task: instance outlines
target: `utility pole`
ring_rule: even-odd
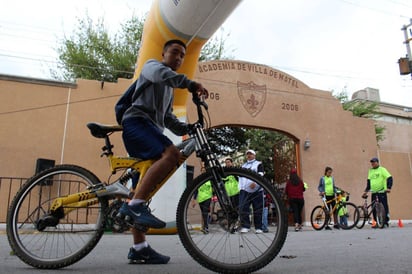
[[[402,57],[398,60],[400,72],[401,75],[404,75],[411,74],[412,70],[412,55],[411,50],[410,43],[412,40],[412,19],[410,19],[410,23],[408,25],[404,25],[401,29],[404,33],[405,40],[404,43],[405,43],[407,52],[406,57]]]

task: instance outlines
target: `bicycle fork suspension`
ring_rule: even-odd
[[[228,215],[228,219],[237,220],[238,215],[236,209],[234,209],[225,188],[225,184],[223,180],[224,176],[223,168],[218,161],[215,154],[211,150],[210,146],[204,132],[203,128],[200,126],[195,126],[195,134],[197,142],[195,147],[196,151],[196,156],[200,158],[204,164],[205,168],[210,170],[212,174],[212,182],[213,188],[218,199],[221,207],[224,212]]]

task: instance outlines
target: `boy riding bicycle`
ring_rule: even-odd
[[[181,40],[171,40],[165,43],[162,53],[162,62],[155,60],[149,60],[144,64],[136,84],[136,90],[142,89],[139,93],[134,95],[132,106],[127,109],[122,119],[123,133],[123,140],[127,151],[130,156],[142,159],[157,159],[155,163],[149,168],[146,174],[140,181],[133,198],[129,203],[122,206],[120,212],[133,218],[133,222],[144,229],[132,228],[134,243],[127,257],[133,262],[139,262],[153,264],[164,264],[169,261],[170,257],[159,254],[150,247],[146,241],[144,228],[165,228],[165,223],[152,215],[146,204],[148,196],[158,183],[162,181],[177,164],[180,157],[180,152],[170,139],[163,134],[164,128],[168,128],[175,134],[181,136],[188,133],[188,125],[178,120],[173,113],[173,88],[187,88],[191,92],[197,92],[207,97],[208,92],[201,84],[188,79],[185,75],[176,73],[182,64],[186,53],[186,46]]]

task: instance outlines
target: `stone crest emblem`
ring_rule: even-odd
[[[260,112],[262,110],[266,100],[266,94],[267,92],[266,85],[257,85],[252,81],[245,83],[238,81],[237,83],[238,95],[241,101],[244,108],[252,117],[256,117]]]

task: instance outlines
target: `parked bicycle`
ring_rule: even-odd
[[[359,220],[359,211],[356,205],[350,202],[348,202],[350,194],[346,191],[346,198],[347,199],[343,198],[342,191],[338,191],[338,192],[334,199],[327,201],[325,195],[321,195],[322,204],[317,206],[312,210],[311,215],[311,223],[312,227],[316,230],[322,230],[325,226],[329,225],[332,219],[338,220],[337,225],[341,228],[346,230],[351,229],[355,227]],[[331,205],[334,200],[335,204],[331,209]]]
[[[369,195],[365,194],[361,196],[363,197],[364,201],[363,205],[359,206],[358,207],[360,214],[360,218],[358,224],[355,226],[360,229],[364,227],[364,226],[367,221],[370,225],[371,224],[374,217],[372,212],[375,212],[375,217],[376,227],[381,228],[383,228],[385,224],[386,214],[385,209],[383,205],[379,200],[379,199],[378,195],[375,195],[375,200],[373,200],[369,205],[368,202],[368,196]]]
[[[223,273],[249,273],[262,268],[272,261],[280,251],[285,241],[288,230],[285,207],[274,187],[265,178],[247,169],[222,167],[217,158],[216,154],[212,152],[205,134],[205,124],[210,124],[210,119],[205,119],[202,111],[208,111],[206,103],[193,93],[193,101],[197,108],[198,121],[190,127],[190,137],[177,146],[182,151],[182,157],[179,161],[179,166],[194,152],[200,158],[207,170],[187,185],[181,196],[177,206],[176,223],[179,237],[184,247],[193,259],[212,271]],[[90,171],[82,167],[74,165],[59,165],[35,175],[24,184],[14,198],[9,209],[7,219],[7,233],[9,242],[15,254],[24,262],[34,267],[44,269],[56,269],[68,266],[82,259],[97,245],[103,234],[108,216],[118,231],[124,231],[135,225],[130,218],[122,218],[118,211],[134,190],[126,187],[127,182],[134,176],[144,177],[147,170],[155,160],[144,160],[128,157],[119,157],[114,155],[109,136],[122,130],[121,126],[104,125],[96,123],[88,123],[88,127],[94,137],[104,139],[105,143],[102,154],[108,158],[110,165],[110,175],[107,182],[102,181]],[[239,210],[231,204],[222,179],[232,175],[238,177],[244,177],[255,182],[272,198],[274,205],[275,224],[268,233],[262,234],[234,232],[239,225]],[[227,223],[223,226],[210,227],[209,234],[203,234],[200,230],[201,216],[199,210],[191,206],[191,200],[199,187],[210,180]],[[175,171],[177,167],[150,193],[151,198]],[[112,175],[122,171],[120,178],[112,179]],[[138,225],[137,229],[148,229]]]

